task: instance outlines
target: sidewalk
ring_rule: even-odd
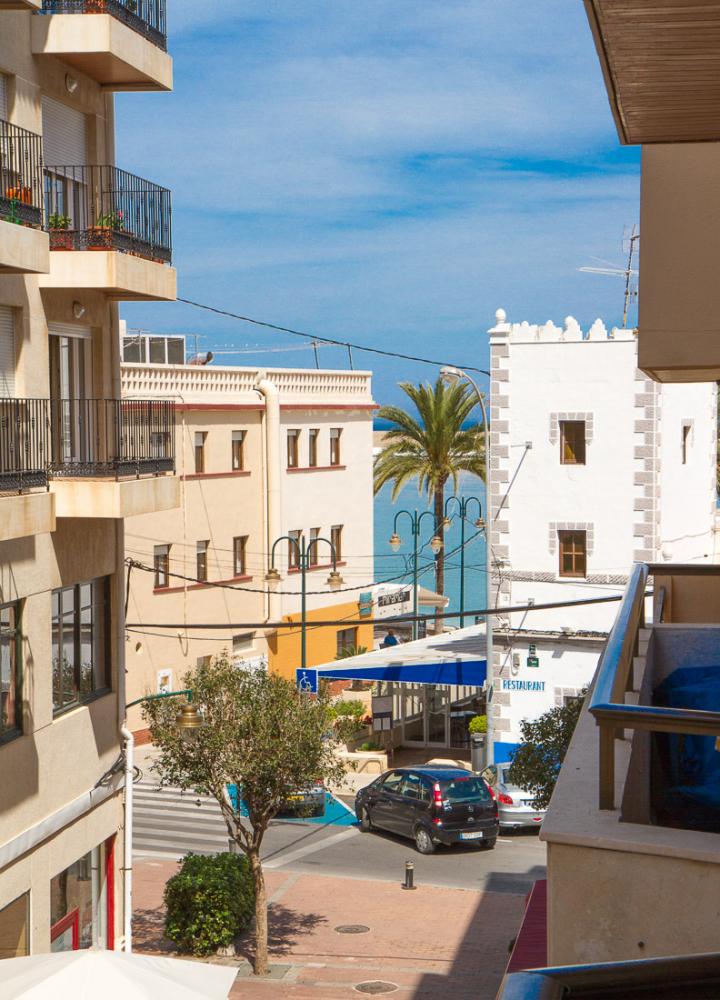
[[[409,1000],[494,1000],[508,959],[508,945],[517,933],[524,907],[524,896],[422,886],[410,893],[392,883],[270,870],[265,873],[270,909],[270,949],[275,978],[257,979],[248,974],[247,958],[252,954],[252,935],[248,935],[241,958],[221,961],[238,964],[239,976],[230,997],[272,1000],[342,1000],[359,995],[355,988],[360,983],[379,980],[396,986],[392,992]],[[136,861],[134,883],[135,910],[134,947],[139,952],[174,954],[174,946],[163,938],[162,892],[165,882],[177,869],[175,861]],[[362,925],[370,929],[364,933],[337,933],[340,925]]]

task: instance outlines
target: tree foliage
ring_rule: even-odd
[[[584,694],[562,706],[555,707],[534,720],[524,720],[521,724],[521,744],[514,752],[508,775],[509,782],[533,794],[533,808],[543,809],[548,806],[564,759],[581,712],[584,699]]]
[[[191,741],[184,739],[175,724],[178,707],[176,699],[146,700],[143,709],[158,756],[155,766],[162,783],[213,796],[219,803],[229,834],[248,858],[255,885],[257,930],[255,964],[256,975],[267,973],[267,908],[260,853],[261,844],[269,823],[292,793],[313,784],[316,779],[341,784],[345,768],[336,753],[336,742],[329,736],[329,703],[322,693],[315,698],[299,694],[292,682],[275,674],[238,668],[223,654],[184,676],[183,687],[191,690],[193,703],[202,711],[204,724]],[[226,786],[241,787],[248,815],[245,819],[233,808]]]

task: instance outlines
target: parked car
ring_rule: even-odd
[[[508,773],[510,761],[489,766],[482,772],[482,776],[487,782],[498,805],[498,815],[500,828],[506,830],[540,826],[545,815],[545,810],[532,807],[533,797],[532,793],[509,782]]]
[[[299,815],[324,816],[326,804],[326,791],[323,779],[317,779],[314,783],[303,788],[298,789],[289,795],[281,808],[280,813],[287,813],[292,812]]]
[[[486,849],[494,848],[498,832],[498,809],[482,777],[455,766],[428,765],[389,770],[356,794],[355,811],[363,831],[382,829],[414,840],[417,850],[423,854],[431,854],[437,845],[467,842]]]

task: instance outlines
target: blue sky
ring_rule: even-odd
[[[488,328],[501,305],[511,320],[560,321],[570,313],[586,325],[599,315],[610,325],[621,321],[621,279],[581,274],[576,269],[598,257],[621,262],[623,227],[639,220],[639,151],[618,144],[589,28],[578,0],[259,0],[168,0],[169,47],[174,59],[174,93],[117,96],[118,165],[173,189],[174,254],[181,295],[278,324],[486,368]],[[293,339],[211,316],[180,304],[138,304],[122,307],[129,324],[154,331],[198,332],[203,349],[287,346]],[[374,369],[375,397],[381,402],[398,401],[397,381],[436,377],[433,368],[355,355],[355,366]],[[219,357],[223,362],[313,366],[312,351]],[[343,367],[348,357],[338,349],[320,349],[321,367]]]

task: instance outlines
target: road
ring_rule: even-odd
[[[433,855],[425,856],[418,853],[411,841],[382,832],[362,833],[355,827],[342,827],[274,820],[265,836],[263,855],[266,868],[302,872],[399,882],[403,880],[405,861],[414,862],[416,883],[466,889],[525,894],[531,888],[534,880],[545,876],[546,848],[539,840],[536,831],[501,835],[493,851],[484,851],[470,845],[438,848]]]

